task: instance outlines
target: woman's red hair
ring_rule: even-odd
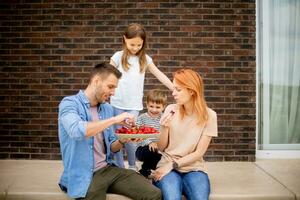
[[[208,119],[208,115],[207,106],[204,96],[204,87],[202,79],[200,75],[195,71],[191,69],[181,69],[174,72],[174,78],[177,84],[184,88],[188,89],[188,90],[193,92],[192,99],[193,105],[193,109],[196,113],[198,117],[198,124],[202,125],[206,123]],[[180,108],[180,116],[183,118],[186,113],[186,112],[183,105],[181,105]]]

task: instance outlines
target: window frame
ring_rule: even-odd
[[[263,97],[261,94],[262,88],[262,84],[260,84],[262,79],[262,75],[261,68],[263,61],[263,55],[262,57],[263,47],[261,42],[262,38],[263,27],[262,16],[262,8],[263,0],[256,0],[256,103],[256,158],[259,159],[300,159],[300,150],[277,150],[279,149],[267,150],[263,149],[263,143],[262,145],[264,135],[262,130],[263,126],[262,113],[262,107]],[[288,145],[290,144],[285,144]]]

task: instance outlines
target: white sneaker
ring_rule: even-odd
[[[155,170],[151,170],[151,174],[146,178],[150,179],[154,179],[155,175]]]
[[[138,171],[138,170],[137,166],[133,165],[135,166],[131,166],[129,165],[128,169],[135,170],[133,171]]]

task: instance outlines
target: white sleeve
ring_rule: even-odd
[[[152,63],[153,63],[153,61],[151,57],[146,54],[146,56],[147,66]]]
[[[119,51],[115,53],[114,54],[111,58],[111,60],[115,63],[117,68],[119,67],[117,66],[120,66],[122,55],[122,53],[123,52]]]

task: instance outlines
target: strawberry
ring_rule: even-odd
[[[143,126],[139,127],[135,127],[129,128],[124,127],[118,128],[115,132],[115,133],[120,134],[151,134],[158,133],[155,128],[151,127]]]

